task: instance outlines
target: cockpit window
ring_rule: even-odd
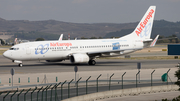
[[[10,48],[10,50],[19,50],[19,48]]]

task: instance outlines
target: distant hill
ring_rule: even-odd
[[[179,38],[180,38],[180,22],[170,22],[163,20],[156,20],[158,21],[154,21],[152,32],[152,35],[153,39],[156,35],[160,34],[158,35],[166,37],[168,36],[175,35]],[[131,28],[127,29],[123,29],[120,31],[111,32],[106,34],[104,37],[121,37],[130,33],[134,30],[134,28]]]
[[[37,21],[19,20],[5,20],[1,18],[0,19],[0,32],[8,32],[8,34],[21,33],[37,32],[42,32],[51,34],[55,34],[60,35],[61,33],[66,34],[63,36],[67,37],[70,32],[71,38],[77,37],[81,38],[82,37],[90,38],[88,37],[104,37],[107,33],[115,31],[120,31],[121,29],[132,28],[136,25],[135,23],[129,24],[122,24],[104,23],[97,23],[93,24],[83,23],[73,23],[58,21],[53,20]]]
[[[36,21],[20,20],[7,20],[0,18],[0,35],[14,35],[18,37],[19,38],[34,40],[39,37],[43,37],[48,40],[51,39],[58,39],[59,35],[62,33],[63,33],[65,38],[67,38],[69,33],[71,36],[71,38],[75,38],[75,37],[79,38],[83,37],[87,38],[94,37],[119,37],[127,34],[133,31],[136,26],[137,26],[138,22],[130,23],[124,23],[120,24],[112,23],[91,23],[93,24],[87,23],[75,23],[65,22],[53,20]],[[159,34],[165,36],[171,35],[174,34],[178,34],[180,37],[179,32],[180,34],[180,22],[170,22],[163,20],[158,20],[160,21],[155,21],[153,28],[153,36]]]

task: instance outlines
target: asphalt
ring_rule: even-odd
[[[137,63],[141,61],[141,65],[142,69],[150,69],[155,68],[153,69],[160,68],[172,68],[176,66],[179,62],[179,59],[155,60],[132,60],[114,59],[96,59],[96,63],[97,62],[95,66],[91,66],[86,64],[71,64],[69,60],[64,61],[62,62],[48,63],[44,61],[24,61],[23,63],[23,67],[18,67],[18,64],[12,62],[12,61],[5,58],[1,55],[0,56],[0,74],[8,74],[10,73],[10,69],[13,68],[16,70],[16,73],[21,73],[19,74],[28,73],[44,73],[63,72],[72,72],[74,71],[74,67],[75,65],[78,66],[78,71],[97,71],[118,70],[122,70],[137,69]]]

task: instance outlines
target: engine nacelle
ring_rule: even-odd
[[[70,56],[70,59],[71,63],[84,63],[89,61],[89,56],[86,54],[74,54]]]

